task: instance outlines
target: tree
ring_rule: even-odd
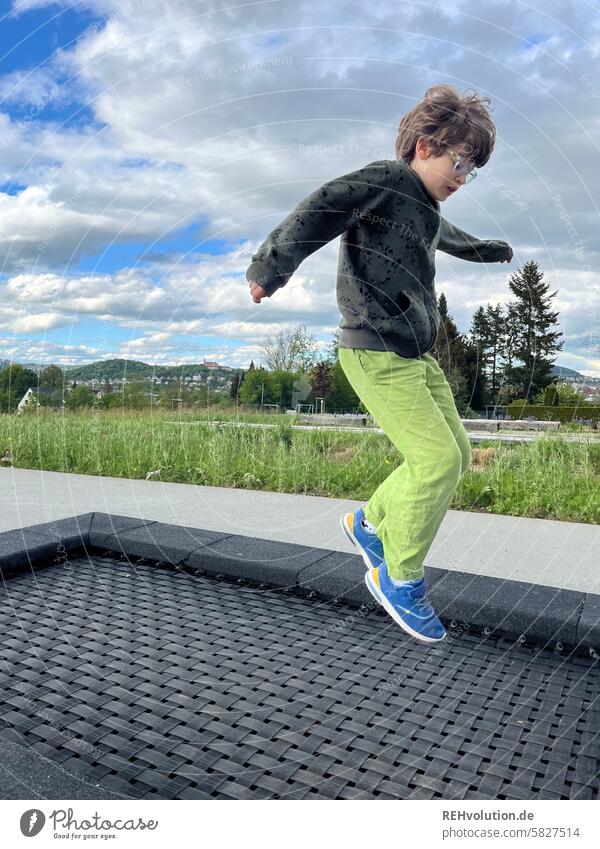
[[[306,328],[298,326],[286,332],[282,331],[273,339],[268,339],[260,346],[264,354],[266,365],[269,370],[290,372],[301,371],[309,371],[314,364],[316,356],[315,350],[317,343],[313,336],[307,337]]]
[[[331,366],[328,362],[322,361],[315,365],[311,373],[311,379],[312,387],[315,397],[322,397],[325,401],[332,389],[331,370]]]
[[[296,376],[292,373],[281,371],[268,371],[261,369],[255,369],[247,372],[239,391],[239,398],[240,402],[252,405],[269,404],[279,404],[283,408],[288,408],[291,403],[294,382]]]
[[[551,329],[556,323],[558,313],[550,310],[550,300],[558,291],[548,294],[549,285],[543,281],[543,274],[535,261],[529,261],[517,272],[511,275],[509,282],[510,289],[517,299],[509,305],[509,347],[511,362],[507,376],[510,383],[518,386],[518,396],[525,398],[533,397],[552,381],[551,373],[555,362],[555,354],[564,344],[558,340],[562,333]],[[523,365],[513,367],[512,359],[519,359]]]
[[[503,352],[506,347],[506,322],[504,305],[498,304],[494,306],[488,305],[486,311],[487,343],[487,352],[489,365],[488,382],[488,390],[494,399],[497,397],[502,383],[504,365],[503,360]]]
[[[470,381],[477,383],[477,374],[473,367],[473,352],[467,349],[467,343],[464,336],[460,333],[455,322],[449,312],[445,294],[441,293],[438,300],[438,311],[440,318],[440,323],[434,347],[431,353],[437,360],[444,373],[451,388],[458,411],[462,414],[467,413],[471,408],[474,384]]]
[[[330,381],[330,389],[327,395],[327,412],[354,412],[358,410],[364,411],[364,406],[351,386],[339,362],[330,365],[329,375]],[[306,399],[307,403],[312,396]]]
[[[119,394],[113,391],[105,393],[103,391],[102,397],[98,401],[98,407],[105,410],[115,409],[121,406],[121,398]]]
[[[235,402],[238,398],[239,389],[243,378],[243,372],[240,370],[236,370],[233,374],[231,383],[230,388],[230,398]]]
[[[493,353],[490,324],[486,310],[481,305],[473,315],[467,339],[465,343],[465,353],[464,372],[471,387],[469,406],[476,410],[483,410],[489,399],[490,391],[489,370],[494,374]]]
[[[540,403],[549,406],[555,406],[559,404],[559,395],[556,383],[547,384],[544,391],[540,393],[535,403]]]
[[[84,407],[90,407],[93,405],[94,397],[93,393],[85,386],[76,386],[66,397],[66,405],[69,410],[80,409]]]
[[[533,403],[551,406],[555,405],[566,406],[591,406],[591,404],[585,397],[582,392],[573,385],[565,381],[560,381],[549,385],[535,397]]]
[[[441,293],[438,299],[438,311],[440,318],[439,328],[434,347],[431,353],[437,360],[437,361],[447,376],[455,366],[457,351],[461,337],[458,329],[453,319],[448,312],[447,300],[445,294]]]
[[[40,375],[40,384],[57,389],[62,389],[64,382],[64,372],[60,367],[51,364],[43,369]]]
[[[0,410],[3,412],[15,412],[19,403],[29,388],[36,390],[38,385],[38,377],[34,371],[16,363],[12,363],[0,371]]]
[[[324,357],[326,361],[330,362],[333,367],[339,360],[339,340],[341,333],[341,329],[338,327],[334,332],[332,342],[330,343],[328,351],[325,352]]]
[[[460,384],[457,385],[455,399],[459,413],[462,417],[472,417],[474,411],[484,410],[488,397],[485,371],[481,368],[479,348],[468,338],[463,342],[459,374],[464,380],[464,388],[460,389]]]

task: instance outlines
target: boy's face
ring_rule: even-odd
[[[458,155],[469,156],[468,145],[462,145],[458,144],[451,146],[450,150],[446,150],[439,156],[434,156],[424,137],[420,137],[417,143],[414,156],[410,164],[413,169],[417,172],[425,184],[430,194],[440,202],[444,201],[458,190],[466,181],[466,175],[455,175],[454,170],[455,161],[450,151]]]

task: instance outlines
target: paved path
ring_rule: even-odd
[[[503,431],[491,432],[470,430],[466,427],[467,433],[471,442],[476,444],[483,441],[494,440],[501,443],[515,443],[528,442],[559,435],[567,442],[596,443],[600,442],[600,435],[595,433],[558,433],[554,431]],[[291,425],[291,430],[305,430],[309,431],[320,430],[350,432],[363,434],[370,433],[384,434],[383,429],[376,426],[361,427],[345,425],[308,425]],[[276,428],[274,424],[228,421],[224,422],[212,421],[175,421],[167,421],[167,424],[190,426],[202,423],[215,427],[220,426],[250,427],[257,428]]]
[[[364,503],[352,500],[205,486],[10,468],[0,470],[0,532],[91,511],[98,511],[247,536],[295,543],[337,551],[356,552],[344,536],[339,525],[339,515]],[[431,566],[600,594],[600,526],[595,525],[451,510],[446,514],[425,562]]]

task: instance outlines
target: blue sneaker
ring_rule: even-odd
[[[438,642],[444,639],[447,632],[426,597],[426,587],[424,578],[412,581],[400,586],[393,585],[388,575],[386,561],[381,565],[365,573],[365,582],[372,595],[384,608],[391,617],[409,634],[424,642]]]
[[[362,507],[355,512],[351,512],[341,515],[340,522],[342,529],[347,537],[358,549],[366,565],[369,570],[381,565],[384,561],[383,545],[380,539],[374,534],[367,531],[362,525],[362,521],[365,517]]]

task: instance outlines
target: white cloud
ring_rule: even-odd
[[[164,342],[171,338],[171,334],[167,333],[156,333],[148,335],[148,336],[130,340],[126,343],[126,347],[130,349],[153,349],[156,344]]]
[[[9,329],[13,330],[16,333],[34,333],[68,325],[70,322],[65,316],[58,313],[36,313],[23,316],[14,320],[11,324]]]

